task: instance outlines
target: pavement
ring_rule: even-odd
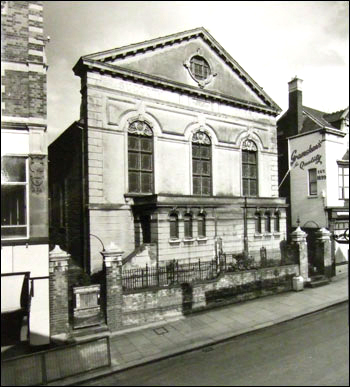
[[[137,329],[132,329],[110,334],[111,367],[93,371],[48,384],[51,385],[79,385],[89,380],[134,367],[216,344],[230,339],[236,336],[257,330],[321,310],[349,300],[349,281],[348,272],[332,278],[328,285],[314,288],[306,288],[300,291],[292,291],[255,299],[181,317],[172,321],[168,320]]]

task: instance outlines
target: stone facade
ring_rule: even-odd
[[[47,68],[44,51],[45,40],[43,36],[43,5],[41,1],[1,1],[1,91],[2,95],[1,114],[2,199],[2,219],[1,228],[2,260],[1,273],[30,272],[31,285],[33,286],[29,319],[29,341],[31,345],[48,344],[50,333],[49,310],[49,256],[48,233],[48,195],[46,99],[46,74]]]
[[[135,264],[135,250],[148,243],[156,245],[158,265],[169,259],[188,261],[200,259],[211,260],[215,254],[215,240],[221,238],[226,252],[240,252],[248,246],[252,255],[258,258],[261,246],[265,245],[269,255],[279,257],[280,242],[286,237],[285,200],[278,197],[276,117],[281,110],[253,79],[229,56],[206,30],[201,28],[123,48],[82,57],[73,69],[81,79],[81,118],[74,126],[82,127],[81,155],[83,175],[81,184],[82,190],[83,223],[78,232],[83,237],[84,257],[77,257],[88,271],[95,272],[102,269],[101,246],[95,235],[106,244],[115,240],[124,252],[124,263],[132,256]],[[150,186],[137,193],[132,187],[132,165],[128,140],[131,131],[136,135],[151,137],[150,147],[143,156],[152,172],[141,175]],[[255,155],[254,192],[248,193],[243,191],[242,160],[243,149],[249,143]],[[201,161],[203,175],[194,180],[193,145],[196,138],[207,137],[210,144],[210,159],[204,172],[205,162]],[[197,80],[191,69],[191,60],[198,55],[210,70],[210,76],[203,80]],[[50,163],[53,168],[65,162],[60,150],[64,134],[49,147]],[[172,212],[177,213],[178,229],[176,238],[170,236]],[[185,221],[189,213],[192,220],[192,233],[185,235]],[[205,235],[199,235],[198,222],[205,215]],[[196,183],[208,184],[208,192],[198,194]],[[256,213],[261,212],[261,231],[256,230]],[[150,132],[141,134],[131,127],[137,124]],[[271,217],[272,228],[265,229],[265,214]],[[75,145],[66,140],[67,152],[72,152]],[[273,229],[275,213],[279,216],[278,229]],[[248,196],[244,211],[244,196]],[[209,173],[208,182],[203,176]],[[151,152],[151,162],[146,156]]]

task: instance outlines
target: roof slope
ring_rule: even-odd
[[[304,106],[303,105],[303,111],[304,115],[303,126],[301,132],[304,133],[321,128],[340,129],[339,121],[348,116],[348,108],[332,113],[328,113]]]

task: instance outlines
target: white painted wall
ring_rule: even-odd
[[[48,277],[49,273],[48,268],[48,263],[49,245],[21,245],[19,246],[3,246],[1,252],[1,273],[12,273],[30,271],[30,277]],[[46,278],[34,281],[34,296],[31,300],[30,317],[29,316],[30,326],[30,345],[43,345],[49,343],[50,332],[49,315],[49,280]],[[10,289],[7,289],[9,298],[11,296]]]
[[[309,191],[308,170],[312,168],[317,168],[317,176],[326,176],[326,159],[325,144],[322,135],[317,132],[290,139],[289,142],[289,159],[292,161],[290,174],[291,182],[291,198],[292,226],[296,228],[298,216],[299,217],[301,226],[310,227],[316,227],[315,222],[321,227],[326,225],[326,218],[324,210],[324,206],[325,200],[322,196],[322,191],[326,191],[326,180],[317,180],[317,195],[309,195]],[[303,157],[293,159],[294,154],[301,155],[301,153],[309,149],[310,145],[314,146],[320,144],[318,148]]]

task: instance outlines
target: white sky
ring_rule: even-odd
[[[316,109],[331,112],[343,109],[349,105],[349,3],[345,1],[256,1],[128,1],[44,1],[44,33],[51,38],[45,49],[49,67],[48,72],[48,134],[50,143],[74,121],[79,118],[80,102],[80,78],[73,74],[72,68],[81,56],[179,32],[203,26],[285,112],[288,107],[288,82],[296,75],[303,80],[303,104]]]

